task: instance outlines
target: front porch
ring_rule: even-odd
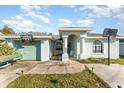
[[[87,31],[91,31],[91,28],[72,28],[74,29],[70,28],[61,28],[60,27],[59,32],[62,38],[62,44],[63,42],[62,46],[63,50],[62,48],[62,60],[63,62],[67,62],[71,56],[72,59],[73,58],[78,59],[82,59],[86,57],[85,48],[85,38],[87,34]]]
[[[54,45],[54,49],[53,58],[52,56],[51,60],[60,60],[60,61],[62,60],[63,62],[67,62],[71,60],[71,59],[76,60],[81,58],[85,58],[84,57],[85,50],[84,52],[85,48],[84,50],[85,46],[85,38],[80,36],[81,35],[77,35],[74,33],[72,34],[71,34],[65,37],[65,36],[57,40],[55,40]]]

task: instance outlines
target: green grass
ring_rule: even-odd
[[[14,81],[7,85],[9,86],[6,87],[11,88],[95,88],[96,86],[95,87],[97,80],[100,83],[102,88],[109,88],[110,86],[97,76],[91,71],[87,68],[87,69],[82,71],[82,72],[71,74],[28,74],[22,75],[22,76],[18,78]]]
[[[90,58],[79,60],[80,63],[84,63],[88,64],[95,63],[108,64],[108,59],[106,58],[96,58],[90,57]],[[120,57],[119,59],[111,59],[110,62],[112,64],[119,64],[124,65],[124,57]]]
[[[117,58],[117,63],[123,65],[124,65],[124,58],[119,58],[118,60]]]

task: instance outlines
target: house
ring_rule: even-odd
[[[5,39],[0,37],[0,41],[3,41]],[[0,36],[2,36],[5,34],[0,33]]]
[[[124,53],[124,39],[121,39],[120,42],[119,46],[120,44],[119,49],[119,55],[122,55],[123,57]]]
[[[91,33],[92,29],[93,28],[87,27],[60,27],[59,30],[59,35],[55,35],[44,33],[35,32],[23,33],[18,34],[1,36],[2,37],[6,39],[6,42],[9,46],[14,47],[17,49],[17,52],[21,53],[23,57],[22,61],[23,60],[36,60],[47,61],[51,59],[55,59],[57,58],[62,60],[63,61],[67,61],[71,58],[80,59],[85,59],[91,57],[103,58],[107,58],[108,56],[108,47],[107,38],[105,37],[102,36],[104,35],[97,33]],[[119,58],[119,55],[124,55],[124,37],[122,36],[117,35],[116,37],[111,38],[110,45],[110,52],[111,58],[115,59]],[[32,37],[32,38],[29,36],[30,34]]]

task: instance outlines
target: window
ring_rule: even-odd
[[[96,39],[93,43],[93,53],[103,53],[103,43],[101,41],[97,40]]]

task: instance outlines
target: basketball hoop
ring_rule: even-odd
[[[118,29],[106,28],[105,27],[103,34],[103,36],[108,38],[108,65],[110,65],[110,57],[111,59],[110,54],[110,41],[112,41],[112,42],[116,40],[116,36],[118,31]]]

